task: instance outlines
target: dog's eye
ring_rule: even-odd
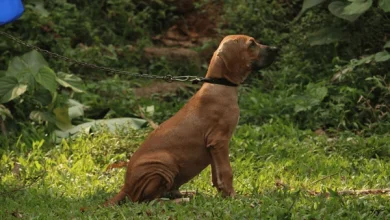
[[[251,49],[257,46],[256,42],[253,40],[251,40],[249,45],[249,49],[250,47]]]

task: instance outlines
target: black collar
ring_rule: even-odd
[[[226,86],[237,87],[238,85],[224,78],[200,78],[192,80],[192,84],[198,84],[200,82],[204,82],[214,84],[224,85]]]

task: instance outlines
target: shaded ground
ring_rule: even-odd
[[[170,83],[166,82],[156,81],[148,85],[146,85],[138,88],[134,88],[134,93],[136,97],[144,97],[146,98],[151,96],[155,94],[163,94],[161,95],[167,94],[171,94],[181,89],[186,89],[190,87],[194,87],[191,84],[179,82],[172,82]]]

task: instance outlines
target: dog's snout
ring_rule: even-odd
[[[277,53],[279,50],[279,48],[274,46],[270,46],[269,48],[268,46],[268,50],[271,52]]]
[[[262,48],[261,52],[259,54],[259,58],[257,62],[254,63],[257,65],[252,66],[252,69],[255,70],[261,69],[267,67],[273,63],[278,55],[278,52],[279,48],[274,46],[265,46],[265,44]]]

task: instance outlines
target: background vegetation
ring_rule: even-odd
[[[204,75],[210,57],[224,35],[240,33],[250,35],[264,43],[281,47],[280,57],[272,67],[252,75],[240,89],[241,119],[231,145],[231,158],[238,198],[223,200],[210,186],[209,169],[183,187],[196,190],[200,193],[190,203],[178,205],[171,203],[130,204],[112,209],[95,209],[99,204],[119,190],[124,176],[124,169],[105,170],[108,165],[129,158],[151,129],[145,119],[160,123],[172,116],[199,87],[183,84],[159,84],[154,81],[137,79],[125,74],[114,74],[73,64],[41,54],[1,36],[0,47],[0,166],[0,216],[5,219],[14,217],[35,218],[178,218],[270,218],[321,219],[325,218],[368,219],[388,218],[390,214],[388,196],[369,194],[355,196],[339,195],[338,191],[370,188],[381,189],[389,188],[390,124],[390,4],[385,0],[310,0],[198,1],[150,0],[142,2],[129,0],[78,1],[74,0],[25,0],[26,11],[21,18],[1,29],[31,44],[77,60],[136,73],[163,75]],[[186,62],[163,55],[150,57],[147,48],[165,47],[172,41],[176,42],[175,47],[186,47],[200,55],[188,58]],[[79,211],[79,207],[93,207],[84,214]],[[125,127],[115,129],[119,120]],[[104,126],[95,126],[95,122],[102,122]]]

